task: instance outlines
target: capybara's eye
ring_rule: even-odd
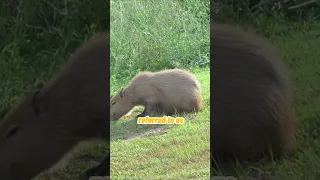
[[[113,105],[117,102],[113,101],[112,104]]]
[[[115,113],[112,113],[112,116],[115,116]]]
[[[11,127],[10,127],[7,132],[5,136],[8,138],[9,138],[16,134],[17,133],[21,126],[19,125],[15,125]]]

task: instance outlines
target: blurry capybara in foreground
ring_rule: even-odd
[[[193,74],[185,70],[179,69],[169,69],[156,72],[150,72],[146,71],[140,73],[133,78],[126,88],[120,90],[120,92],[110,99],[110,120],[117,120],[129,112],[134,106],[144,106],[145,108],[143,112],[137,117],[151,116],[155,113],[164,113],[167,115],[171,115],[175,113],[184,112],[200,111],[202,108],[202,99],[200,83]]]
[[[1,122],[0,127],[0,180],[26,180],[32,178],[56,164],[59,160],[82,140],[88,140],[94,138],[101,138],[109,141],[109,113],[108,109],[109,95],[109,86],[108,82],[109,74],[109,63],[108,65],[110,51],[109,38],[109,33],[105,34],[98,34],[93,37],[73,54],[67,64],[61,72],[47,83],[39,83],[35,91],[31,93],[22,101],[13,107]],[[104,166],[102,170],[100,165],[86,172],[87,177],[96,174],[103,176],[109,176],[109,166]],[[108,165],[110,157],[108,154],[102,163]]]
[[[271,155],[276,158],[291,154],[295,148],[295,142],[296,126],[293,108],[293,94],[290,80],[287,69],[282,59],[270,45],[253,33],[231,25],[215,24],[211,24],[211,59],[212,65],[211,70],[212,74],[211,83],[212,87],[211,104],[211,152],[214,159],[234,159],[252,161]]]

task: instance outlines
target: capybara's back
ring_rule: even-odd
[[[233,26],[217,24],[211,24],[211,51],[212,71],[213,75],[211,81],[213,87],[211,98],[212,103],[211,106],[212,111],[211,116],[211,148],[213,157],[219,158],[234,157],[240,160],[257,160],[263,157],[263,155],[272,155],[275,157],[282,157],[291,153],[295,147],[295,136],[296,128],[294,120],[293,109],[292,105],[293,101],[292,88],[286,67],[282,60],[272,48],[270,45],[264,42],[251,32]]]
[[[168,109],[164,111],[169,113],[173,106],[176,111],[181,112],[190,112],[195,110],[197,112],[202,109],[202,105],[201,86],[199,81],[193,74],[188,71],[180,69],[170,69],[164,70],[159,72],[153,73],[152,82],[156,88],[155,88],[154,92],[154,96],[158,96],[159,100],[163,105],[163,109]],[[170,113],[175,113],[174,111]]]

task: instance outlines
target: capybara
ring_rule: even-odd
[[[135,76],[126,88],[121,89],[119,93],[110,99],[110,120],[117,120],[127,113],[135,106],[144,106],[145,108],[143,112],[137,117],[151,116],[157,113],[165,113],[166,115],[170,115],[181,112],[196,112],[202,110],[202,99],[200,83],[193,74],[185,70],[179,69],[169,69],[156,72],[150,72],[148,71],[142,72]]]
[[[27,180],[50,168],[62,159],[62,157],[78,144],[81,140],[89,140],[95,138],[109,140],[109,116],[108,108],[109,86],[108,82],[109,74],[109,56],[110,52],[109,37],[109,33],[102,33],[94,36],[86,43],[79,48],[70,58],[63,70],[47,83],[39,83],[35,91],[31,93],[23,100],[12,108],[1,122],[0,127],[0,132],[2,136],[0,138],[0,179],[13,180]],[[93,169],[98,170],[99,166],[88,170],[85,174],[90,175],[89,173],[98,174]],[[102,173],[107,173],[100,176],[109,176],[109,167],[105,166]],[[103,163],[107,165],[106,160],[110,158],[108,153]]]
[[[260,37],[251,31],[230,25],[218,24],[211,24],[211,48],[210,56],[212,65],[211,70],[212,74],[211,81],[212,86],[211,95],[211,151],[213,159],[221,159],[253,161],[260,160],[265,157],[283,157],[292,153],[295,148],[296,134],[296,126],[293,108],[293,92],[287,67],[275,49],[265,39]]]

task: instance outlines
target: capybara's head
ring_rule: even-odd
[[[63,155],[67,144],[72,144],[73,141],[67,130],[66,125],[58,123],[67,120],[53,113],[52,109],[54,109],[50,103],[51,99],[42,91],[43,84],[39,83],[35,91],[31,93],[21,102],[11,109],[0,123],[0,179],[25,180],[32,178],[55,163],[56,160]],[[69,136],[69,140],[64,137],[63,133],[67,136]],[[62,121],[58,121],[58,119],[63,119]]]
[[[119,92],[119,93],[114,96],[110,99],[110,120],[117,120],[119,119],[130,111],[133,107],[129,94],[122,88]]]
[[[106,110],[108,96],[105,92],[109,88],[105,78],[108,78],[108,60],[110,56],[109,35],[97,34],[75,51],[62,71],[45,84],[40,83],[26,98],[12,108],[0,122],[0,180],[27,180],[50,168],[55,165],[74,147],[81,141],[102,136],[107,138],[109,134],[108,128],[109,124],[107,120],[108,114]]]

